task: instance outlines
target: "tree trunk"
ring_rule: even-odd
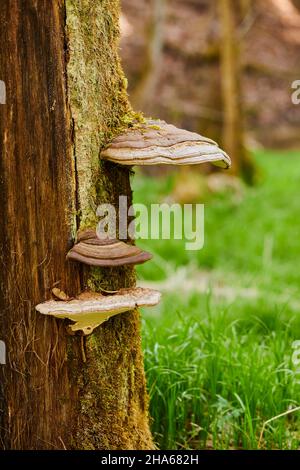
[[[300,10],[300,0],[291,0],[292,4],[299,10]]]
[[[161,70],[163,57],[164,33],[166,10],[166,4],[167,0],[152,0],[152,15],[151,22],[147,36],[147,43],[146,60],[141,78],[134,91],[131,98],[134,105],[143,111],[151,112],[152,108],[151,103],[153,99],[155,91]]]
[[[242,86],[241,47],[242,39],[238,34],[238,28],[241,11],[245,12],[246,5],[245,0],[237,2],[236,0],[218,0],[220,7],[220,15],[222,28],[221,47],[221,67],[224,121],[223,119],[223,147],[231,157],[232,161],[232,170],[234,174],[243,176],[248,182],[252,183],[255,176],[255,169],[253,163],[245,145],[244,124],[244,118]]]
[[[64,322],[42,316],[35,312],[35,305],[51,297],[52,289],[55,285],[72,297],[87,287],[116,289],[135,285],[135,274],[132,268],[86,270],[65,260],[66,252],[73,245],[76,229],[96,226],[95,209],[100,202],[117,203],[119,194],[131,197],[129,171],[109,164],[100,164],[99,151],[106,141],[131,121],[133,114],[127,100],[124,78],[117,53],[119,0],[52,0],[4,0],[0,10],[0,78],[6,85],[6,104],[0,104],[0,253],[1,259],[0,284],[1,340],[5,341],[7,350],[7,365],[1,366],[1,447],[5,449],[148,449],[153,447],[148,420],[148,405],[141,349],[138,312],[130,312],[115,317],[99,328],[89,337],[67,336]]]

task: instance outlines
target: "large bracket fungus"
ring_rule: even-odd
[[[68,259],[80,262],[92,266],[106,267],[119,266],[144,263],[152,258],[151,254],[142,250],[136,246],[130,245],[122,241],[107,239],[100,239],[94,230],[88,230],[81,232],[78,236],[77,242],[67,254]]]
[[[158,165],[162,164],[177,165],[189,165],[200,164],[210,162],[222,168],[229,168],[231,164],[229,156],[212,140],[196,133],[180,129],[163,121],[157,120],[147,120],[145,123],[126,131],[114,139],[111,143],[101,154],[101,158],[123,165]]]
[[[94,329],[112,317],[121,313],[134,310],[139,307],[149,307],[157,305],[160,300],[161,294],[157,291],[149,289],[135,288],[130,289],[123,289],[112,295],[104,295],[97,293],[89,292],[85,292],[81,294],[75,299],[68,301],[59,301],[51,300],[36,306],[36,310],[42,314],[51,316],[60,319],[70,319],[73,323],[68,326],[68,333],[73,334],[79,331],[83,332],[84,336],[92,333]]]

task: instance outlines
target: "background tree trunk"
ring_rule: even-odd
[[[300,10],[300,0],[291,0],[293,5],[299,10]]]
[[[159,77],[161,70],[163,57],[164,35],[166,8],[166,4],[167,0],[152,0],[152,15],[151,22],[147,36],[147,45],[146,60],[140,81],[138,82],[131,99],[135,107],[139,109],[146,110],[151,113],[151,103]]]
[[[134,285],[135,276],[133,268],[87,270],[65,261],[65,255],[72,244],[77,229],[96,225],[95,209],[100,202],[117,203],[119,194],[131,196],[128,170],[99,162],[99,150],[107,140],[132,120],[133,114],[127,101],[126,82],[121,69],[117,53],[119,0],[61,1],[5,0],[0,10],[0,76],[6,85],[7,103],[0,106],[0,249],[1,257],[0,284],[1,338],[7,345],[7,366],[1,366],[1,447],[7,449],[148,449],[153,447],[148,421],[148,405],[140,340],[138,312],[126,313],[110,320],[89,337],[67,337],[64,322],[43,317],[35,312],[34,305],[51,297],[51,289],[56,286],[73,296],[86,287],[115,289]]]
[[[241,55],[242,41],[242,36],[239,32],[238,27],[241,23],[241,20],[246,13],[246,9],[250,7],[250,4],[244,0],[218,0],[220,7],[220,14],[222,30],[221,41],[221,70],[222,78],[221,82],[223,99],[223,146],[232,159],[232,171],[237,175],[242,175],[248,182],[252,183],[255,176],[255,171],[253,163],[245,145],[244,120],[243,102],[241,81],[242,77]]]

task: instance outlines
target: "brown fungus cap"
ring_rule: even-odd
[[[78,331],[82,331],[84,335],[91,334],[95,328],[105,322],[111,317],[121,313],[133,310],[139,307],[149,307],[157,305],[160,301],[161,295],[158,291],[140,288],[134,288],[130,289],[123,289],[112,295],[103,295],[98,293],[88,292],[83,293],[75,299],[68,301],[57,301],[53,300],[37,305],[35,310],[44,315],[49,315],[61,319],[68,319],[75,323],[69,325],[68,330],[70,334],[74,334]]]
[[[122,241],[109,239],[100,239],[94,230],[88,230],[79,233],[77,242],[67,254],[67,259],[77,261],[91,266],[108,267],[137,264],[141,264],[151,259],[152,255],[149,253],[142,250],[136,246],[130,245]]]
[[[189,165],[200,164],[210,162],[222,168],[229,168],[231,164],[229,156],[213,141],[196,133],[180,129],[163,121],[157,120],[148,120],[143,124],[138,127],[130,129],[114,139],[111,143],[101,154],[101,158],[123,165],[158,165],[162,164],[177,165]]]

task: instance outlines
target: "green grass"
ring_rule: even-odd
[[[225,449],[232,448],[257,449],[264,422],[300,404],[300,376],[292,362],[292,342],[300,338],[299,296],[300,276],[300,203],[299,199],[300,177],[300,154],[295,152],[275,154],[266,152],[256,155],[262,176],[260,184],[253,188],[246,188],[243,200],[238,202],[229,194],[216,194],[205,201],[205,248],[198,252],[186,252],[183,241],[161,240],[139,241],[139,245],[153,252],[154,260],[140,267],[138,271],[140,280],[155,282],[165,288],[161,307],[143,312],[144,326],[143,332],[146,370],[151,401],[151,414],[153,418],[153,430],[158,446],[163,449],[187,448],[191,449],[206,448]],[[294,449],[300,446],[300,412],[293,412],[266,425],[260,448]],[[134,180],[135,202],[159,203],[173,191],[173,176],[157,179],[137,175]],[[166,289],[165,280],[173,276],[176,269],[180,283]],[[209,292],[196,288],[201,275],[208,279]],[[195,281],[195,288],[185,289],[191,279]]]

